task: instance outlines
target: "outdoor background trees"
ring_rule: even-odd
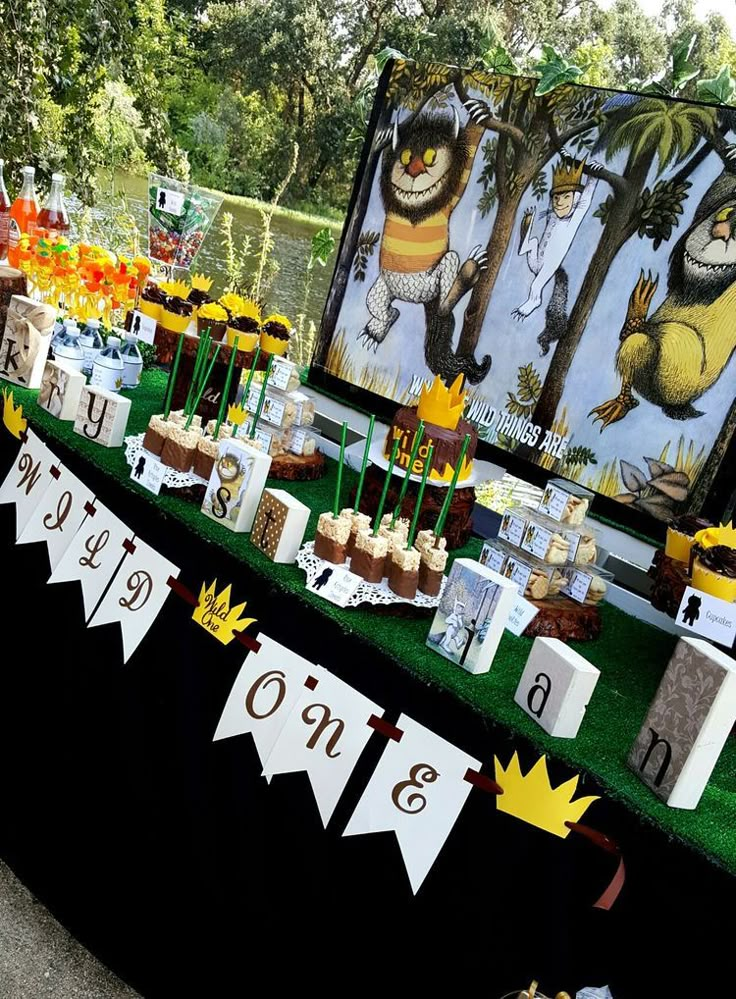
[[[550,46],[567,62],[585,69],[579,80],[602,86],[639,86],[669,72],[669,55],[679,42],[696,37],[690,58],[705,77],[714,77],[725,63],[736,72],[736,45],[722,16],[696,19],[693,0],[664,0],[659,17],[647,18],[635,0],[617,0],[605,11],[593,0],[476,0],[320,0],[221,0],[0,0],[0,155],[11,162],[35,162],[42,175],[64,168],[77,191],[90,200],[102,168],[145,170],[147,165],[224,190],[268,199],[287,166],[295,138],[301,147],[298,171],[285,199],[292,204],[340,213],[346,207],[379,69],[392,50],[417,60],[504,70],[506,58],[521,73],[539,64],[544,45]],[[685,83],[682,95],[695,96],[695,83]]]

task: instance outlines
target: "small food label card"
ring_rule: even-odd
[[[156,191],[156,207],[160,210],[177,217],[182,215],[184,211],[184,205],[186,197],[186,193],[160,187]]]
[[[680,626],[725,646],[731,648],[736,637],[736,604],[729,602],[688,586],[685,591],[675,619]]]
[[[349,599],[355,593],[363,578],[345,568],[325,563],[324,567],[314,580],[307,584],[308,590],[341,607],[345,607]]]
[[[539,507],[539,512],[544,514],[559,522],[562,521],[569,498],[569,494],[565,491],[553,485],[548,485],[545,489]]]
[[[271,371],[269,377],[269,384],[284,391],[290,391],[297,387],[299,383],[299,379],[298,372],[294,363],[284,359],[274,356]]]
[[[156,320],[152,317],[145,314],[135,309],[132,315],[130,331],[142,341],[152,345],[154,342],[156,330]]]
[[[527,521],[524,517],[506,512],[504,515],[499,530],[498,537],[516,546],[520,546],[527,526]]]
[[[520,596],[523,596],[530,579],[532,572],[532,567],[521,560],[509,555],[503,574],[507,578],[511,580],[517,587]]]
[[[496,572],[501,573],[506,559],[506,553],[499,547],[495,547],[491,542],[485,542],[479,560],[481,564],[486,566]]]
[[[539,608],[536,607],[522,596],[518,596],[509,614],[506,629],[516,636],[521,636],[534,617],[539,613]]]
[[[541,560],[544,560],[550,548],[553,536],[551,531],[531,521],[526,528],[521,544],[522,549],[532,554]]]
[[[146,451],[138,457],[131,470],[131,479],[155,495],[159,494],[166,472],[166,465]]]
[[[577,569],[564,569],[562,572],[566,582],[560,591],[572,599],[582,604],[586,602],[593,577],[589,574]]]
[[[266,394],[260,416],[260,418],[278,427],[282,426],[286,410],[285,401],[272,395]],[[249,412],[254,413],[257,411],[260,395],[260,387],[254,386],[250,391],[247,402],[247,407]]]

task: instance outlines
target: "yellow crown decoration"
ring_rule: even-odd
[[[553,170],[551,194],[571,192],[579,192],[583,190],[584,185],[582,181],[583,173],[586,163],[586,157],[578,162],[560,160]]]
[[[466,401],[467,391],[463,391],[463,375],[458,375],[449,390],[437,374],[429,390],[423,385],[421,391],[417,411],[418,418],[426,423],[451,430],[455,430],[461,418]]]
[[[544,754],[525,776],[521,772],[518,753],[514,752],[508,767],[504,768],[495,756],[495,777],[504,792],[496,798],[498,809],[560,837],[565,839],[571,831],[565,826],[565,822],[578,822],[587,809],[600,796],[587,796],[572,800],[577,788],[579,778],[577,775],[553,790],[549,778]]]
[[[167,295],[183,299],[187,299],[190,291],[190,287],[188,283],[184,281],[178,280],[176,281],[171,281],[161,282],[159,286]]]
[[[23,416],[23,409],[22,404],[14,405],[13,391],[2,390],[3,404],[3,422],[5,426],[12,435],[19,439],[27,427],[27,421]]]
[[[198,603],[191,618],[223,644],[229,644],[235,636],[236,632],[242,632],[251,624],[255,622],[256,618],[239,618],[246,605],[246,601],[230,608],[231,583],[217,595],[216,591],[217,579],[207,587],[202,583]]]
[[[249,296],[245,296],[242,300],[241,310],[238,315],[247,317],[253,319],[260,324],[262,318],[261,309],[257,302]]]
[[[240,426],[246,421],[246,410],[243,404],[236,405],[231,405],[228,407],[227,416],[228,422],[236,426]]]
[[[210,291],[213,281],[214,280],[203,274],[192,274],[191,279],[191,287],[196,290],[206,293]]]
[[[722,524],[718,527],[710,527],[697,532],[694,536],[694,542],[704,549],[721,545],[736,549],[736,529],[733,528],[731,520],[725,525]]]
[[[454,474],[454,467],[447,463],[441,475],[436,469],[431,469],[429,476],[430,481],[451,482]],[[473,461],[465,457],[462,464],[460,473],[458,477],[458,482],[462,482],[469,477],[473,469]]]

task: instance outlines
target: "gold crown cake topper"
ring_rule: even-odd
[[[192,288],[208,294],[214,280],[203,274],[195,274],[197,273],[191,275],[191,282]]]
[[[177,297],[183,299],[187,299],[190,291],[190,287],[186,281],[178,280],[176,281],[171,281],[161,282],[159,286],[167,295]]]
[[[417,411],[418,418],[426,423],[451,430],[455,430],[462,416],[467,394],[463,389],[464,376],[460,374],[448,389],[437,374],[429,390],[422,385]]]
[[[564,823],[578,821],[587,809],[600,796],[587,796],[572,800],[577,788],[579,778],[577,775],[553,789],[550,782],[545,758],[543,754],[526,775],[522,775],[518,755],[515,751],[508,766],[504,768],[499,759],[495,757],[495,777],[504,792],[496,798],[498,809],[565,839],[571,830]]]
[[[245,609],[246,601],[230,608],[231,583],[217,595],[216,591],[217,579],[207,588],[203,582],[201,587],[198,604],[193,613],[192,619],[199,624],[214,637],[223,644],[229,644],[237,633],[244,631],[249,625],[255,622],[255,618],[240,618],[240,613]]]
[[[722,524],[718,527],[710,527],[697,532],[694,536],[694,542],[704,548],[706,548],[722,545],[736,549],[736,529],[733,528],[731,520],[726,525]]]
[[[561,159],[553,170],[551,193],[554,194],[570,192],[579,192],[583,190],[582,177],[587,157],[585,157],[580,161],[566,161]]]

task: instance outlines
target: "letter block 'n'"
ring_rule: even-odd
[[[685,637],[679,640],[629,756],[629,765],[652,791],[671,807],[694,809],[699,801],[736,719],[736,662],[723,652],[701,639]]]

